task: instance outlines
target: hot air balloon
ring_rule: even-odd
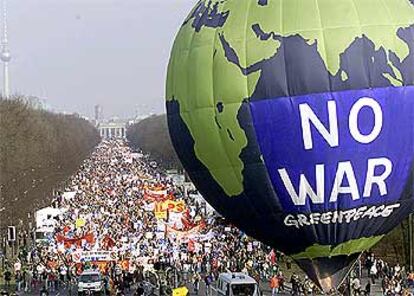
[[[414,101],[414,3],[408,0],[375,1],[371,0],[200,0],[185,20],[175,40],[168,68],[166,99],[169,129],[174,147],[187,172],[201,193],[216,210],[249,235],[287,254],[325,291],[333,290],[341,283],[360,254],[374,245],[413,211]]]

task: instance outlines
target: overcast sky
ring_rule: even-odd
[[[179,27],[196,1],[192,0],[8,0],[9,17],[10,47],[13,59],[10,65],[11,87],[13,93],[37,96],[44,99],[54,108],[60,111],[77,112],[91,117],[93,113],[93,105],[102,104],[104,116],[132,117],[138,107],[144,112],[152,109],[158,113],[164,112],[164,96],[166,69],[172,43]]]

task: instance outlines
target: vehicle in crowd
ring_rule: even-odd
[[[55,208],[51,206],[50,206],[40,209],[35,212],[35,216],[36,228],[43,228],[48,227],[53,228],[57,222],[56,223],[56,218],[63,214],[65,211],[65,209]]]
[[[105,287],[103,278],[100,272],[95,270],[87,270],[89,271],[85,271],[79,276],[78,281],[78,295],[105,295]]]
[[[226,272],[220,274],[216,286],[212,288],[213,294],[218,296],[222,295],[229,296],[259,296],[260,294],[259,286],[255,279],[243,273],[230,273]]]
[[[36,229],[35,234],[35,242],[40,243],[46,242],[53,237],[55,227],[57,224],[57,218],[65,212],[65,209],[56,208],[49,206],[36,211],[35,214]]]
[[[47,227],[44,227],[36,229],[35,234],[35,239],[36,243],[44,243],[48,242],[49,239],[53,237],[54,232],[53,228]]]

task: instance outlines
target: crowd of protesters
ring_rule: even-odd
[[[143,154],[133,152],[123,140],[102,141],[91,156],[71,179],[65,191],[76,193],[70,198],[66,198],[62,193],[55,197],[52,203],[53,207],[63,211],[54,218],[54,232],[47,239],[36,243],[34,247],[23,253],[13,267],[18,290],[27,292],[44,287],[49,291],[57,290],[71,282],[86,269],[91,268],[99,269],[105,277],[107,291],[126,291],[131,286],[148,278],[152,278],[152,282],[159,287],[162,282],[167,286],[175,286],[191,283],[197,291],[201,281],[208,287],[221,271],[242,271],[250,274],[258,279],[269,279],[273,276],[277,276],[279,286],[283,288],[284,277],[277,264],[281,255],[252,240],[235,228],[228,225],[213,211],[207,210],[208,206],[183,184],[177,185],[171,177],[161,170]],[[172,225],[172,217],[157,218],[153,210],[158,198],[184,202],[184,206]],[[114,260],[104,262],[80,261],[73,257],[86,251],[101,251],[110,252]]]
[[[354,293],[354,295],[371,295],[372,285],[380,284],[381,286],[382,295],[401,295],[406,296],[413,295],[414,287],[414,272],[405,270],[405,267],[400,266],[398,263],[393,266],[381,259],[376,257],[374,253],[368,252],[362,257],[360,266],[358,266],[360,275],[354,278],[351,282]],[[363,272],[369,279],[365,285],[363,288],[359,278]],[[355,271],[356,275],[359,272]]]
[[[159,289],[161,293],[170,294],[172,288],[190,284],[193,294],[200,295],[200,283],[206,286],[204,294],[209,294],[211,285],[221,272],[232,271],[245,272],[260,282],[267,282],[273,296],[288,289],[292,295],[315,295],[317,288],[310,279],[292,272],[292,260],[252,239],[237,229],[229,225],[184,183],[176,181],[173,176],[158,168],[155,162],[151,162],[146,155],[131,150],[125,141],[112,139],[102,142],[69,182],[65,190],[73,195],[57,194],[52,203],[52,208],[61,209],[60,214],[53,218],[53,232],[45,239],[37,242],[30,248],[20,253],[19,257],[3,275],[8,285],[14,276],[18,292],[27,293],[41,290],[46,296],[49,291],[57,291],[64,286],[69,289],[75,286],[76,278],[88,269],[100,270],[103,276],[107,295],[144,295],[147,289]],[[403,295],[404,288],[413,285],[413,274],[408,274],[398,265],[392,268],[382,261],[369,254],[364,262],[373,283],[382,280],[384,295]],[[157,216],[157,204],[170,200],[178,213],[168,212],[166,216]],[[102,252],[110,257],[91,260],[82,257],[85,252]],[[361,284],[353,280],[354,295],[363,295]],[[282,271],[290,273],[287,279]]]

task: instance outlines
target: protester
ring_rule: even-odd
[[[397,263],[394,267],[383,260],[376,257],[374,253],[368,252],[361,258],[362,264],[366,269],[361,272],[369,275],[371,281],[366,284],[363,290],[359,289],[360,285],[360,279],[356,276],[351,282],[353,289],[353,295],[371,295],[371,291],[377,280],[381,280],[382,295],[413,295],[413,291],[410,285],[410,273],[406,272],[404,267]]]
[[[12,272],[11,274],[10,270],[6,269],[6,271],[4,273],[4,280],[7,288],[8,286],[9,288],[10,284],[12,277]]]
[[[270,287],[272,292],[272,296],[278,295],[279,291],[280,283],[280,281],[277,275],[273,275],[271,278],[270,283]]]

